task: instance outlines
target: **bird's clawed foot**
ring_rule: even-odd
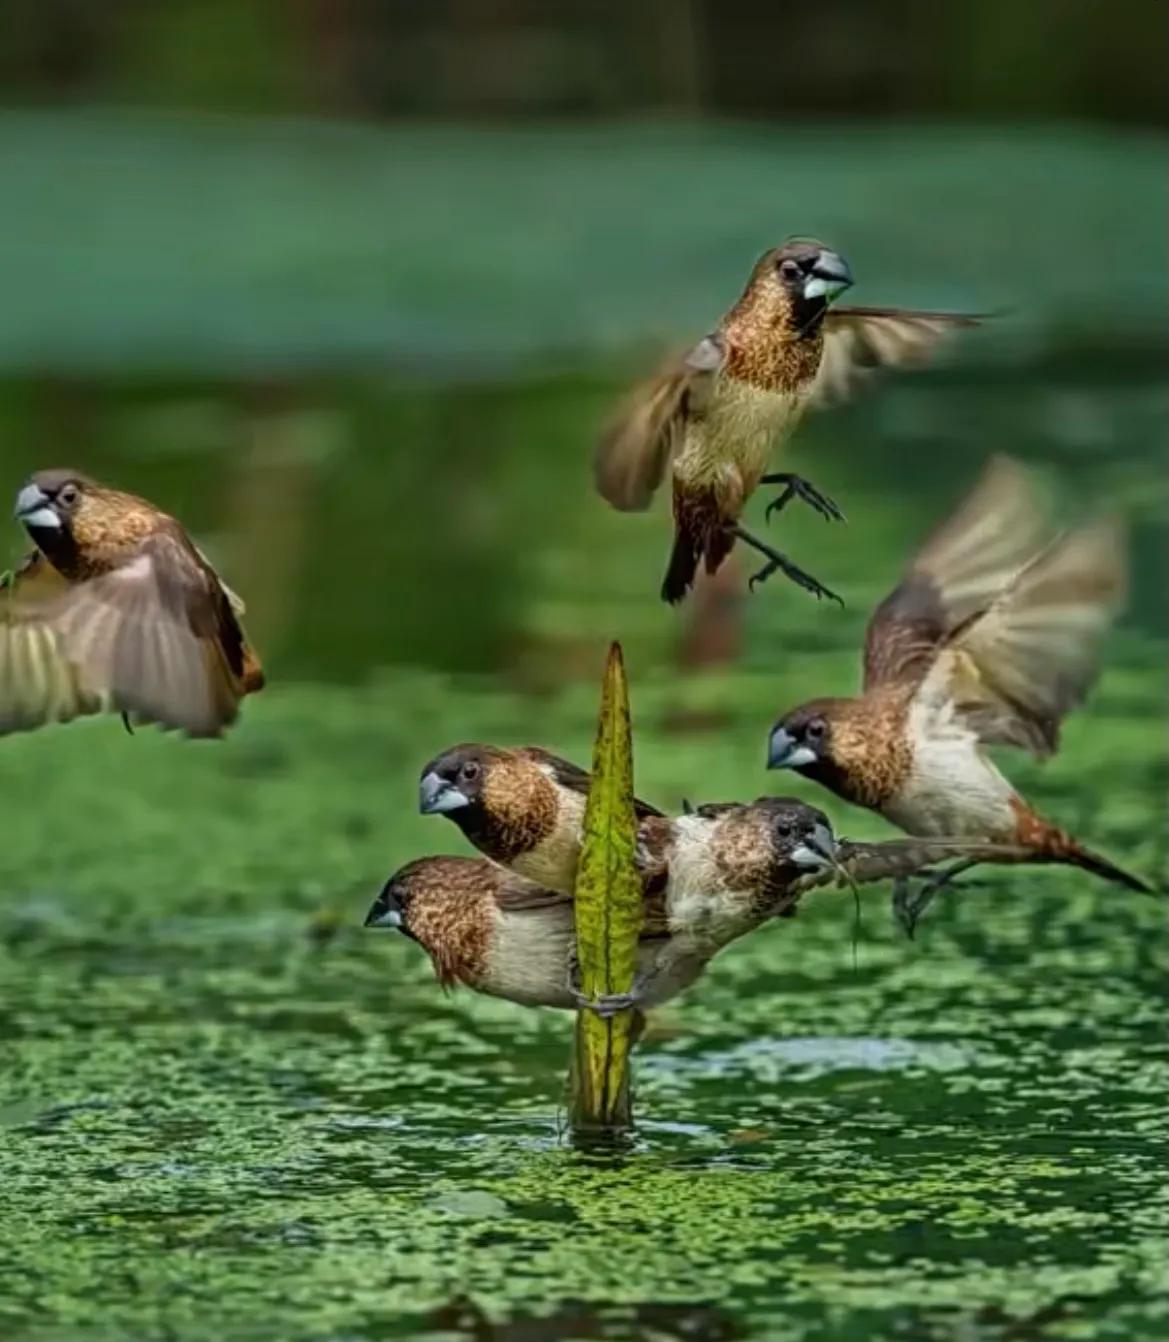
[[[920,882],[915,890],[909,877],[900,876],[893,883],[892,907],[895,919],[901,926],[909,939],[914,939],[916,927],[922,915],[939,892],[955,885],[955,878],[971,864],[958,863],[953,866],[936,872]],[[967,888],[981,883],[971,877],[961,884]]]
[[[845,515],[832,499],[822,493],[802,477],[789,473],[777,473],[763,476],[760,483],[784,485],[783,493],[768,504],[765,510],[765,521],[769,520],[773,512],[780,512],[793,497],[800,499],[822,515],[827,520],[846,521]]]
[[[812,576],[801,569],[780,552],[756,538],[737,525],[731,529],[734,536],[767,557],[767,563],[748,579],[749,590],[753,591],[756,585],[764,581],[776,572],[781,572],[790,580],[819,599],[826,597],[844,606],[842,599]]]
[[[627,993],[603,995],[595,999],[588,997],[581,991],[579,963],[574,950],[570,956],[567,979],[567,989],[578,1010],[591,1010],[603,1019],[609,1019],[622,1011],[638,1007],[641,999],[635,983],[633,991]]]
[[[636,1007],[639,1003],[639,999],[636,993],[631,993],[603,995],[595,1000],[587,1000],[583,1002],[583,1006],[593,1011],[603,1019],[609,1019],[623,1011]]]

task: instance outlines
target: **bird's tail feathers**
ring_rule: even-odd
[[[672,550],[661,590],[662,599],[671,604],[679,602],[694,583],[701,552],[689,534],[681,529],[676,529]]]
[[[1074,842],[1064,860],[1113,883],[1134,891],[1145,893],[1153,893],[1153,887],[1144,879],[1129,873],[1101,855]]]
[[[1042,845],[1044,856],[1051,860],[1078,867],[1112,883],[1134,891],[1151,894],[1154,888],[1143,879],[1127,872],[1100,854],[1083,845],[1069,834],[1055,826],[1048,826],[1044,834]]]

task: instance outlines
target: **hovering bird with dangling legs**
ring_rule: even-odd
[[[782,493],[768,506],[766,517],[798,498],[830,520],[844,520],[836,504],[796,474],[765,474],[773,448],[790,436],[808,406],[829,402],[853,390],[870,368],[918,363],[953,331],[978,324],[978,315],[878,307],[829,306],[854,280],[843,257],[815,240],[793,239],[759,258],[739,299],[718,324],[681,359],[635,393],[598,445],[594,467],[598,492],[619,511],[644,511],[669,470],[673,492],[674,543],[660,594],[667,603],[679,602],[690,588],[700,565],[713,575],[738,541],[762,554],[767,563],[749,579],[751,588],[777,571],[817,597],[839,599],[827,587],[742,526],[741,517],[749,498],[761,484],[782,485]]]
[[[48,470],[35,473],[18,493],[15,513],[36,548],[0,588],[0,735],[114,710],[127,722],[151,722],[197,737],[216,737],[236,719],[242,698],[263,688],[264,674],[239,622],[244,608],[175,519],[140,497],[104,486],[73,470]]]
[[[972,493],[924,544],[891,594],[880,604],[869,622],[864,649],[862,693],[854,698],[816,698],[782,715],[769,734],[768,767],[793,769],[851,802],[875,811],[909,833],[1019,845],[1025,856],[1010,860],[1073,865],[1131,890],[1150,888],[1042,816],[1020,795],[983,749],[990,745],[1018,746],[1043,759],[1058,750],[1061,719],[1084,699],[1098,675],[1099,650],[1124,595],[1127,574],[1122,529],[1112,520],[1093,521],[1052,538],[1043,507],[1026,472],[1006,457],[993,459]],[[894,907],[909,931],[935,892],[963,868],[959,863],[913,896],[902,883]]]

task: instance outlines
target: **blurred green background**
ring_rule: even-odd
[[[881,891],[866,902],[855,969],[851,904],[828,899],[730,949],[642,1047],[639,1147],[627,1163],[599,1169],[560,1145],[556,1117],[567,1020],[438,990],[415,946],[358,927],[385,874],[421,852],[466,850],[452,828],[414,814],[418,766],[456,739],[528,740],[587,760],[605,644],[622,638],[632,675],[639,791],[661,805],[813,787],[762,770],[766,728],[782,707],[853,686],[865,618],[922,536],[999,450],[1034,464],[1066,520],[1103,506],[1130,519],[1135,586],[1100,685],[1052,764],[1008,763],[1035,802],[1127,866],[1164,872],[1168,207],[1163,66],[1168,9],[1156,0],[750,3],[745,0],[166,0],[8,0],[0,6],[0,494],[38,467],[70,463],[151,498],[183,519],[242,594],[272,681],[224,743],[204,746],[95,721],[0,742],[0,1326],[7,1340],[446,1337],[536,1342],[583,1338],[1142,1338],[1162,1335],[1165,1292],[1165,922],[1162,903],[1127,899],[1070,872],[995,872],[988,887],[938,904],[911,947],[889,927]],[[830,609],[775,581],[748,598],[738,556],[676,612],[656,599],[668,545],[667,509],[618,516],[591,492],[590,447],[618,395],[663,352],[709,329],[761,250],[792,233],[821,235],[850,259],[857,301],[1002,311],[929,370],[888,378],[852,406],[807,421],[784,458],[843,504],[847,528],[788,510],[770,533],[849,604]],[[881,821],[829,804],[843,833],[887,836]],[[11,527],[0,568],[25,546]]]

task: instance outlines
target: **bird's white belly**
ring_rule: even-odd
[[[915,742],[913,763],[909,779],[894,799],[881,808],[885,817],[907,832],[919,836],[995,840],[1013,839],[1016,818],[1011,806],[1014,790],[992,762],[981,753],[972,737],[962,735]]]
[[[560,789],[558,816],[555,829],[527,853],[517,855],[508,865],[518,874],[546,888],[565,894],[572,894],[579,857],[586,797],[568,789]]]
[[[575,1004],[567,988],[571,953],[576,941],[572,905],[566,903],[541,910],[528,910],[502,914],[500,931],[488,959],[487,972],[480,987],[483,992],[522,1004],[572,1008]]]

